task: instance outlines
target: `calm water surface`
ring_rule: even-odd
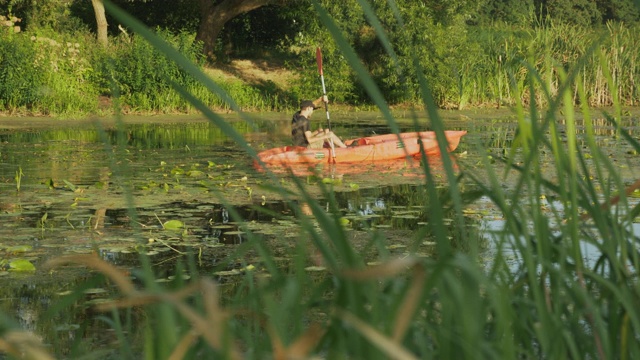
[[[243,232],[229,214],[229,202],[265,241],[282,242],[295,238],[295,218],[288,204],[264,189],[265,175],[255,170],[244,149],[225,136],[217,127],[206,122],[182,120],[155,122],[151,116],[148,121],[125,125],[124,132],[111,127],[73,126],[0,130],[0,285],[0,308],[24,328],[35,331],[57,347],[70,347],[77,340],[79,323],[86,334],[104,333],[105,324],[93,320],[90,313],[79,307],[76,312],[47,313],[47,309],[67,291],[90,277],[84,270],[51,271],[42,267],[45,261],[58,255],[96,253],[114,264],[135,268],[140,251],[150,255],[160,279],[171,279],[176,259],[189,250],[201,251],[199,265],[203,272],[212,275],[232,249],[245,240]],[[342,179],[334,187],[337,199],[354,232],[374,228],[385,230],[392,240],[422,226],[429,217],[424,213],[425,195],[420,186],[419,172],[403,169],[373,168],[362,173],[328,174]],[[480,161],[478,146],[485,148],[494,156],[502,156],[511,145],[515,128],[509,120],[488,115],[472,117],[453,114],[446,122],[447,128],[468,130],[455,154],[461,166],[472,167]],[[289,116],[268,114],[256,117],[254,124],[232,119],[231,124],[256,151],[289,143]],[[597,129],[599,144],[615,158],[626,180],[632,181],[640,176],[637,157],[631,148],[615,138],[613,129],[603,122]],[[389,133],[389,129],[377,114],[359,114],[349,118],[334,115],[333,130],[344,138]],[[470,212],[469,222],[481,229],[500,228],[500,216],[487,211],[486,201]],[[6,271],[14,259],[25,259],[35,265],[35,272]],[[174,220],[182,222],[186,228],[173,233],[163,230],[162,224]],[[86,301],[98,300],[108,295],[87,286]],[[96,347],[110,340],[95,336]],[[323,114],[315,114],[316,121],[324,125]],[[254,209],[262,206],[278,217]],[[409,131],[413,127],[408,121],[400,130]],[[222,270],[233,270],[233,263]],[[141,238],[148,246],[140,247]]]

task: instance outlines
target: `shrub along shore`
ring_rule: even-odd
[[[531,102],[534,95],[537,104],[546,105],[546,93],[526,84],[534,69],[553,96],[557,94],[561,77],[556,68],[578,70],[575,78],[585,89],[586,100],[591,107],[611,106],[614,91],[623,106],[636,106],[640,98],[635,81],[640,77],[640,40],[634,35],[637,31],[622,24],[613,24],[599,29],[552,23],[540,28],[519,28],[512,26],[469,27],[461,34],[449,37],[445,28],[433,32],[423,46],[416,46],[414,51],[431,86],[437,105],[442,108],[461,109],[472,107],[498,107]],[[213,109],[229,112],[230,107],[222,98],[210,92],[140,38],[124,32],[110,39],[109,49],[101,48],[90,31],[61,34],[40,29],[36,31],[19,31],[19,23],[5,21],[0,31],[0,113],[70,118],[96,114],[104,115],[119,109],[127,113],[192,113],[196,110],[171,87],[172,82],[180,84]],[[292,46],[288,57],[301,60],[284,62],[297,81],[286,86],[269,81],[252,84],[241,80],[214,79],[236,102],[241,109],[249,111],[275,111],[292,109],[302,99],[319,93],[313,45],[307,47]],[[419,88],[409,55],[399,54],[398,69],[384,69],[383,63],[366,63],[367,69],[383,91],[389,105],[411,105],[420,103]],[[330,48],[325,54],[325,73],[332,98],[338,103],[361,108],[370,108],[372,103],[356,79],[353,70],[344,64],[340,65],[338,52]],[[200,45],[194,41],[195,35],[187,33],[176,34],[157,29],[158,34],[199,66],[205,67]],[[577,105],[581,104],[576,91],[572,90],[570,99]],[[600,50],[583,58],[591,46],[596,46]],[[613,89],[606,80],[609,74],[613,80]]]

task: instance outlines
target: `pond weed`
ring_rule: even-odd
[[[16,190],[19,192],[21,188],[22,178],[24,175],[23,170],[22,172],[22,167],[18,167],[20,168],[16,171],[15,179],[14,177],[16,184]]]

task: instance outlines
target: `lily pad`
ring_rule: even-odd
[[[71,191],[75,192],[77,190],[76,186],[72,184],[72,183],[65,179],[63,179],[64,184],[65,182],[66,187],[70,189]]]
[[[256,267],[255,266],[250,264],[250,265],[247,266],[243,269],[246,271],[252,271],[256,269]]]
[[[95,305],[107,303],[111,302],[112,300],[105,298],[95,298],[90,300],[89,300],[84,304],[91,305]]]
[[[222,243],[212,243],[210,244],[205,244],[206,247],[214,248],[219,247],[223,247],[226,245]]]
[[[178,230],[184,227],[184,223],[182,221],[176,220],[169,220],[163,224],[163,228],[169,230]]]
[[[80,325],[76,324],[63,324],[55,327],[55,331],[72,331],[76,330],[80,328]]]
[[[228,276],[241,275],[242,273],[241,271],[234,269],[233,270],[225,271],[220,271],[214,272],[214,275],[221,276]]]
[[[317,272],[326,271],[326,268],[321,266],[310,266],[305,268],[306,271]]]
[[[102,288],[89,288],[91,289],[87,289],[83,292],[86,294],[92,294],[90,295],[106,293],[107,291],[106,289]]]
[[[398,219],[417,219],[418,217],[414,215],[396,215],[398,216],[393,216],[393,218]]]
[[[231,229],[236,227],[232,225],[215,225],[210,227],[212,228],[210,229]]]
[[[395,244],[387,246],[387,249],[394,249],[405,248],[408,246],[401,244]]]
[[[190,177],[204,177],[205,175],[206,174],[202,171],[196,170],[191,170],[187,172],[186,171],[186,175]]]
[[[17,246],[13,246],[6,248],[7,252],[14,253],[22,253],[30,251],[33,249],[31,245],[15,245]]]
[[[182,274],[178,276],[183,280],[187,280],[191,279],[191,276],[187,274]],[[172,280],[176,279],[177,276],[173,275],[171,275],[167,277],[168,280]]]
[[[322,181],[322,183],[327,184],[338,185],[342,184],[342,179],[340,178],[335,179],[333,178],[323,178]]]
[[[36,269],[34,265],[28,260],[24,259],[18,259],[10,261],[9,266],[9,270],[14,271],[35,271]]]

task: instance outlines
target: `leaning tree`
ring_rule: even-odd
[[[199,0],[201,15],[201,21],[197,32],[196,39],[202,42],[204,55],[211,61],[215,59],[214,52],[216,41],[226,23],[238,16],[267,5],[285,5],[289,0]]]
[[[284,5],[292,0],[197,0],[200,12],[200,22],[195,39],[202,42],[204,55],[211,61],[215,59],[214,52],[217,39],[226,24],[231,20],[241,15],[262,7],[269,5]],[[97,31],[97,37],[99,42],[106,46],[107,42],[107,21],[102,0],[91,0],[96,17]],[[148,0],[137,0],[140,1],[145,2]],[[127,0],[132,2],[136,0]]]

